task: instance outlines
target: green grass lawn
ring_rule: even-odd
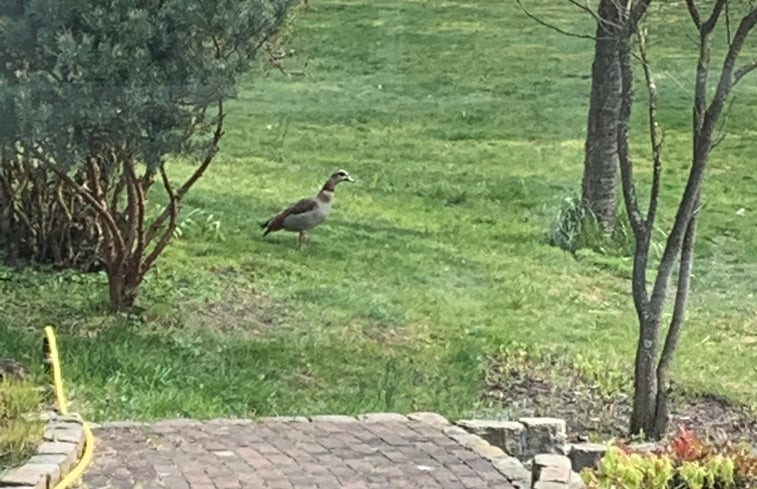
[[[559,348],[566,356],[581,355],[597,369],[630,377],[637,330],[628,281],[629,259],[570,254],[546,244],[544,235],[562,201],[579,190],[593,49],[591,41],[561,36],[532,22],[510,1],[314,0],[315,10],[299,13],[289,45],[296,55],[286,61],[293,76],[251,74],[231,107],[221,154],[186,202],[182,238],[174,242],[145,282],[138,316],[108,316],[104,276],[0,270],[0,355],[37,361],[45,323],[57,324],[68,390],[85,416],[95,419],[347,412],[433,410],[452,417],[482,409],[481,382],[486,357],[515,343]],[[706,183],[689,313],[674,369],[675,383],[687,391],[714,393],[755,408],[757,401],[757,189],[754,163],[757,158],[757,75],[740,84],[729,118],[729,136],[713,153]],[[660,93],[660,117],[666,133],[662,228],[668,223],[681,190],[690,156],[690,121],[695,55],[690,21],[672,7],[666,7],[666,27],[652,30],[650,42]],[[300,253],[293,233],[262,236],[257,224],[293,200],[315,193],[326,177],[337,168],[347,169],[357,182],[338,187],[334,212],[325,224],[312,233],[309,248]],[[536,12],[573,31],[592,32],[591,18],[559,1],[523,0]],[[643,106],[635,109],[634,151],[641,182],[650,174]],[[179,163],[168,170],[178,179],[191,168]]]

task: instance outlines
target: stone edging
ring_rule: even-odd
[[[539,454],[561,452],[566,443],[566,424],[564,420],[558,418],[540,417],[525,417],[515,421],[484,420],[486,419],[459,420],[456,424],[466,430],[483,438],[493,445],[501,448],[510,455],[522,461],[528,460]]]
[[[598,459],[595,452],[586,453],[575,446],[566,444],[566,425],[563,419],[544,417],[530,417],[512,421],[488,420],[460,420],[453,429],[464,443],[481,444],[473,439],[480,440],[490,446],[481,454],[493,453],[492,448],[499,449],[502,454],[491,460],[500,472],[504,474],[517,489],[556,489],[581,488],[586,487],[579,473],[583,467],[593,465]]]
[[[72,468],[76,464],[83,452],[85,441],[85,433],[82,419],[77,415],[69,415],[65,416],[52,413],[46,415],[47,421],[43,436],[43,441],[39,446],[35,455],[30,458],[25,464],[0,474],[0,489],[52,489]]]

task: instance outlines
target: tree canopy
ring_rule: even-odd
[[[76,166],[104,146],[118,147],[155,169],[167,154],[187,152],[197,142],[192,131],[205,121],[206,108],[218,100],[233,95],[238,77],[247,71],[257,50],[281,25],[292,0],[264,1],[155,0],[134,2],[130,0],[11,0],[2,7],[4,34],[0,42],[0,63],[2,67],[4,122],[0,131],[4,142],[23,142],[26,149],[36,148],[65,168]]]

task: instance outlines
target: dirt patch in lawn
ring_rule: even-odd
[[[590,439],[605,440],[612,437],[626,437],[631,410],[631,400],[629,387],[604,385],[556,355],[541,354],[532,356],[522,355],[514,362],[511,355],[502,355],[490,358],[485,380],[485,398],[491,404],[499,405],[509,417],[528,416],[552,416],[566,419],[570,441]],[[747,409],[712,395],[686,396],[674,388],[671,427],[684,426],[702,436],[748,442],[757,446],[757,417]]]
[[[237,279],[237,273],[233,268],[212,270],[218,275],[226,279],[221,287],[220,291],[213,297],[205,299],[198,304],[193,306],[191,311],[185,315],[185,327],[195,327],[217,332],[223,334],[263,336],[269,332],[276,322],[276,318],[282,313],[282,307],[266,294],[252,286]]]

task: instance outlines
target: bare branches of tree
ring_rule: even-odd
[[[587,34],[583,34],[572,32],[565,30],[554,24],[548,22],[544,20],[538,16],[529,11],[523,4],[521,0],[516,0],[517,4],[526,15],[531,19],[541,25],[559,33],[563,35],[584,39],[595,40],[595,37]]]
[[[657,92],[649,66],[644,33],[639,33],[639,52],[648,93],[648,119],[654,167],[646,219],[642,218],[636,197],[633,164],[627,150],[627,131],[623,126],[619,132],[620,160],[624,198],[636,241],[632,290],[640,328],[636,355],[633,411],[631,419],[631,432],[657,438],[664,435],[668,427],[670,386],[669,371],[684,321],[696,240],[696,223],[699,210],[702,182],[711,151],[720,140],[713,137],[735,84],[756,68],[757,61],[752,60],[736,68],[738,59],[747,38],[757,23],[757,10],[753,7],[742,17],[737,29],[732,35],[723,62],[715,92],[708,101],[708,86],[711,69],[711,37],[724,10],[729,16],[727,0],[717,0],[706,20],[702,19],[696,0],[686,0],[686,8],[697,30],[699,47],[694,94],[692,128],[694,145],[688,179],[660,260],[650,295],[646,278],[651,233],[657,212],[660,188],[662,136],[656,120]],[[667,291],[677,261],[678,267],[673,311],[659,358],[659,340]],[[632,79],[629,66],[622,68],[623,101],[624,111],[630,108]]]

